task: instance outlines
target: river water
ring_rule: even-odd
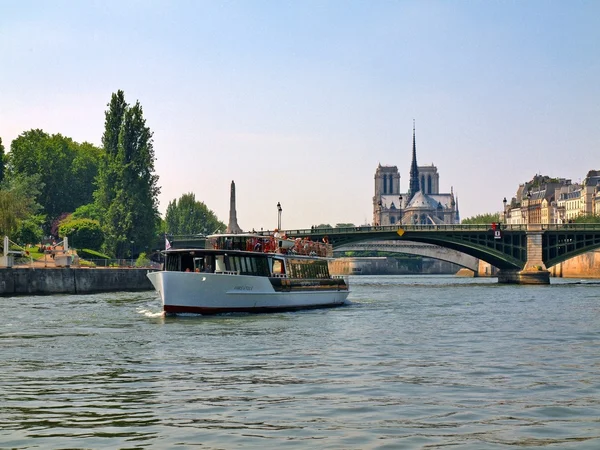
[[[552,279],[552,286],[500,286],[492,279],[472,279],[443,276],[364,276],[351,278],[350,307],[288,313],[165,318],[160,313],[160,302],[154,292],[0,298],[2,317],[0,328],[0,448],[39,449],[91,448],[216,449],[251,448],[392,449],[414,448],[509,449],[519,448],[600,449],[600,282]]]

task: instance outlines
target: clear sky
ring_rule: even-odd
[[[512,198],[520,184],[539,174],[582,180],[589,169],[600,169],[600,1],[468,1],[353,1],[349,0],[245,1],[56,0],[52,1],[0,0],[0,135],[6,148],[23,131],[36,128],[100,145],[106,107],[112,93],[121,88],[130,104],[139,99],[154,137],[157,171],[162,189],[159,208],[163,214],[168,202],[190,191],[227,223],[230,181],[236,181],[238,222],[243,229],[273,229],[277,223],[277,202],[282,202],[282,228],[310,227],[314,223],[371,222],[374,173],[378,164],[399,166],[402,192],[408,190],[413,124],[416,119],[418,164],[436,164],[440,174],[440,191],[458,194],[461,218],[501,210],[503,197]]]

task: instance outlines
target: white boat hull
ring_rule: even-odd
[[[293,281],[281,280],[284,289],[276,290],[268,277],[228,274],[163,271],[148,273],[150,280],[162,299],[164,311],[168,313],[186,313],[215,314],[229,312],[268,312],[340,306],[345,304],[349,292],[345,284],[336,286],[321,284],[309,281]]]

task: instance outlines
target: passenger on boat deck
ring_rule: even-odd
[[[185,269],[185,272],[190,272],[190,268],[189,267]]]
[[[262,247],[262,245],[260,241],[257,241],[254,247],[254,251],[256,252],[260,252]]]
[[[196,267],[195,272],[199,273],[200,272],[200,268],[198,267]]]
[[[281,236],[278,229],[276,228],[275,228],[273,237],[276,238],[276,239],[281,237]]]

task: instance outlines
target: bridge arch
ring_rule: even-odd
[[[335,251],[382,251],[409,254],[422,256],[453,263],[471,270],[477,273],[479,265],[479,259],[464,253],[459,252],[455,250],[435,245],[408,241],[389,240],[385,241],[365,241],[345,244],[335,248]]]

